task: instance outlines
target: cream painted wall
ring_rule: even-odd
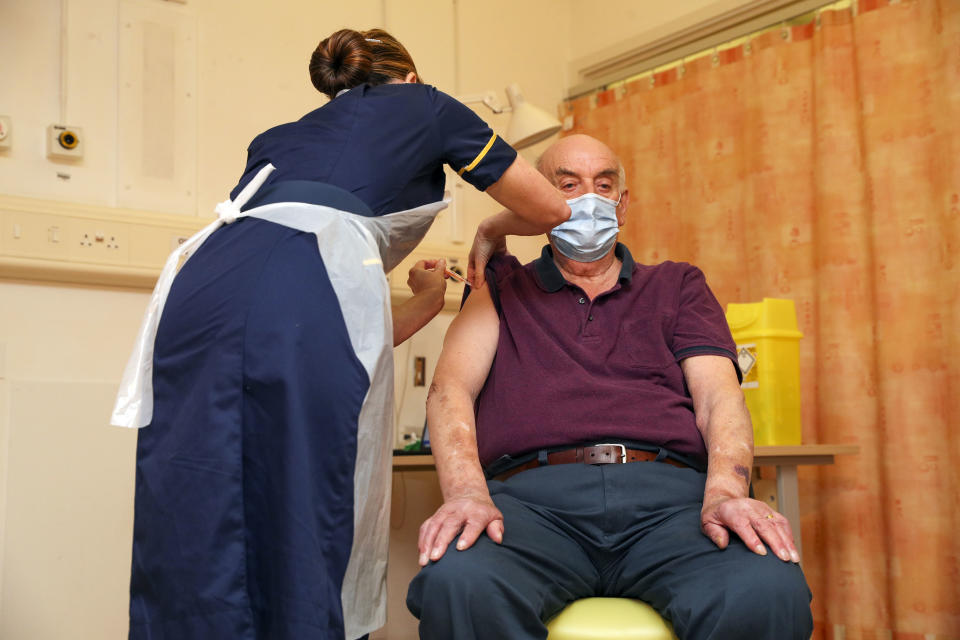
[[[665,21],[698,1],[675,3],[647,0],[643,14],[629,0],[613,0],[601,14],[583,0],[357,0],[346,4],[293,0],[277,3],[228,0],[191,0],[179,7],[157,0],[0,0],[0,59],[17,63],[0,65],[0,113],[13,117],[13,149],[0,152],[0,193],[114,207],[118,198],[118,19],[125,4],[182,12],[196,22],[197,206],[186,214],[204,217],[234,184],[243,166],[247,142],[262,129],[298,117],[323,101],[309,84],[306,68],[309,53],[320,37],[339,27],[385,25],[409,47],[427,81],[456,96],[494,90],[505,104],[504,86],[517,81],[528,100],[552,111],[565,94],[569,61],[614,41],[635,35],[656,20]],[[9,640],[101,640],[125,636],[131,529],[134,432],[106,427],[113,394],[147,300],[147,292],[91,287],[65,287],[0,280],[0,637]],[[416,570],[414,546],[418,524],[440,501],[431,473],[405,473],[396,477],[392,523],[389,624],[374,637],[398,640],[416,637],[416,622],[403,607],[404,588]],[[88,155],[78,164],[54,164],[45,159],[43,129],[60,118],[60,7],[67,6],[67,123],[85,127]],[[398,369],[410,366],[409,358],[424,350],[431,373],[447,316],[400,353]],[[468,229],[497,208],[488,197],[462,188]],[[537,254],[543,238],[511,240],[511,249],[525,260]],[[401,408],[403,424],[417,425],[419,396]],[[502,133],[509,116],[495,116],[478,105],[477,112]],[[533,162],[546,142],[522,153]]]
[[[569,59],[574,60],[590,55],[625,41],[635,42],[646,34],[659,31],[669,24],[682,24],[688,16],[708,11],[720,12],[736,5],[744,5],[754,0],[641,0],[609,0],[600,6],[587,0],[573,0],[572,12],[578,18],[569,23],[570,33],[570,44]]]
[[[70,35],[67,44],[68,74],[66,111],[60,114],[60,26],[61,4],[59,0],[3,0],[0,4],[0,60],[7,61],[0,66],[0,114],[12,117],[12,148],[0,152],[0,193],[111,206],[115,205],[117,105],[116,93],[117,3],[100,0],[72,0],[72,11],[67,11]],[[53,163],[47,160],[45,146],[46,127],[54,123],[82,126],[88,139],[85,158],[79,163]],[[69,179],[58,178],[57,173],[69,175]]]
[[[0,282],[0,550],[0,638],[13,640],[122,638],[126,631],[126,592],[129,574],[135,432],[108,427],[111,400],[148,298],[146,292]]]
[[[203,216],[228,194],[236,183],[245,165],[247,145],[254,136],[272,126],[297,119],[327,100],[311,86],[307,68],[310,54],[322,38],[335,30],[350,25],[371,26],[382,22],[380,0],[355,0],[343,3],[296,0],[277,3],[228,0],[204,0],[198,4],[199,132],[198,148],[199,212]]]

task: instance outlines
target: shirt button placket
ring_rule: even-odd
[[[577,296],[576,300],[579,305],[587,305],[588,299],[582,294]],[[589,332],[586,331],[588,326],[585,320],[581,326],[581,336]],[[590,305],[584,309],[586,315],[590,317]]]
[[[586,317],[583,325],[583,335],[588,336],[594,335],[594,331],[592,328],[592,323],[594,319],[593,310],[594,301],[585,298],[587,297],[583,296],[578,299],[579,304],[586,304],[585,313]]]

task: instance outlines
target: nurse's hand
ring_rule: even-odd
[[[425,293],[443,297],[447,285],[444,273],[446,266],[445,260],[441,258],[436,260],[420,260],[409,271],[407,284],[415,296]]]
[[[505,235],[497,233],[493,217],[480,222],[477,230],[469,256],[467,279],[473,289],[477,289],[483,287],[485,268],[490,259],[497,253],[507,253]]]
[[[444,274],[445,260],[419,260],[409,271],[407,283],[413,293],[412,297],[392,308],[394,346],[399,345],[425,325],[443,309],[446,281]]]

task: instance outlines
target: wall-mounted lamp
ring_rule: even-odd
[[[497,114],[511,111],[511,116],[504,139],[513,146],[518,149],[529,146],[545,139],[560,130],[561,122],[544,110],[526,102],[517,84],[513,83],[505,88],[510,106],[506,107],[500,105],[493,91],[489,91],[482,94],[464,96],[457,99],[466,104],[481,102]]]

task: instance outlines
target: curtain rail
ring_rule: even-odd
[[[834,0],[765,0],[753,2],[701,19],[679,29],[669,26],[646,35],[642,45],[633,40],[573,63],[573,75],[580,80],[568,92],[566,98],[571,99],[603,89],[607,86],[746,36],[769,28],[827,6],[841,4]]]

